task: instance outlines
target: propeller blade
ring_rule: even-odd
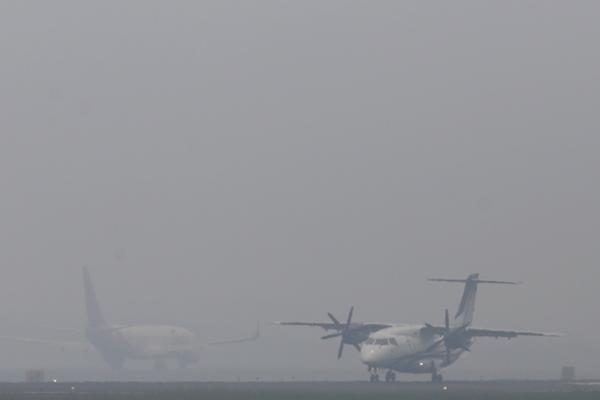
[[[330,313],[328,312],[327,314],[329,317],[335,324],[340,325],[341,325],[339,321]]]
[[[449,365],[451,361],[450,358],[450,354],[451,350],[449,341],[450,329],[449,316],[448,309],[446,309],[445,312],[445,328],[444,343],[446,350],[446,360]]]
[[[340,343],[340,344],[338,352],[338,359],[340,359],[342,355],[344,344],[343,339]]]
[[[347,320],[346,328],[348,328],[350,326],[352,318],[353,312],[353,308],[355,307],[351,307]]]
[[[356,349],[360,352],[361,350],[360,346],[357,344],[355,343],[353,344]]]
[[[445,312],[445,321],[446,335],[449,335],[450,332],[449,319],[448,309],[446,309]]]
[[[322,340],[328,339],[340,336],[343,334],[341,333],[338,332],[338,333],[331,334],[321,337]]]

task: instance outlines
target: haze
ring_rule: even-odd
[[[55,2],[5,1],[0,4],[2,144],[0,148],[0,260],[3,272],[0,287],[1,335],[84,341],[84,336],[47,327],[85,327],[81,270],[88,266],[105,316],[115,323],[164,323],[185,326],[207,341],[250,335],[258,318],[263,322],[260,341],[206,350],[203,361],[189,372],[168,371],[169,379],[301,379],[367,379],[366,369],[350,347],[336,360],[337,340],[321,341],[323,330],[268,325],[273,320],[327,321],[327,310],[342,320],[354,305],[354,321],[443,324],[445,307],[455,313],[463,285],[428,282],[427,277],[461,278],[478,271],[482,279],[523,281],[515,287],[480,286],[473,325],[491,328],[562,332],[567,337],[477,341],[470,356],[445,370],[446,378],[557,378],[563,365],[575,365],[577,377],[598,377],[598,283],[600,279],[600,183],[599,2],[436,2],[206,1]],[[107,368],[96,351],[80,354],[32,344],[1,341],[0,370],[6,379],[21,379],[24,368],[91,369],[87,379],[104,379]],[[128,369],[146,371],[152,380],[151,363],[130,362]]]

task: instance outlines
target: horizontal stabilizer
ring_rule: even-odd
[[[500,284],[513,284],[511,285],[521,284],[521,282],[501,281],[490,280],[468,279],[447,279],[433,278],[429,278],[428,281],[447,282],[468,283],[468,282],[479,283]]]

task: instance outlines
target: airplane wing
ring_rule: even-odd
[[[364,323],[362,327],[362,329],[370,333],[378,331],[384,329],[392,327],[397,325],[398,324],[378,323]]]
[[[320,327],[326,331],[331,330],[335,330],[340,331],[346,327],[346,324],[327,323],[319,322],[284,322],[272,321],[271,324],[281,325],[302,326],[311,326]],[[352,329],[358,329],[363,330],[370,333],[394,326],[394,324],[378,323],[352,323],[355,325],[359,325],[359,327],[355,327]]]
[[[33,343],[40,343],[49,345],[57,347],[61,350],[74,350],[86,352],[87,351],[93,349],[93,347],[91,344],[83,342],[63,341],[47,340],[30,338],[12,337],[0,337],[0,339],[17,341]]]
[[[525,331],[503,330],[468,327],[464,327],[460,333],[461,335],[465,335],[469,337],[483,337],[506,338],[512,338],[520,336],[556,337],[565,336],[557,333],[549,333],[530,331]],[[425,324],[425,326],[420,330],[424,333],[430,333],[442,336],[445,334],[446,328],[441,326],[433,326],[429,324]]]
[[[68,327],[59,326],[43,325],[34,325],[35,327],[47,329],[51,329],[55,330],[62,331],[74,332],[83,334],[85,333],[85,329],[81,329]]]
[[[513,338],[519,336],[531,336],[554,337],[559,337],[564,335],[556,333],[549,333],[529,331],[498,330],[490,329],[475,328],[467,327],[466,330],[466,334],[471,337],[476,337]]]
[[[225,345],[230,344],[242,342],[249,341],[257,340],[260,336],[260,323],[258,320],[255,334],[251,337],[244,338],[231,340],[215,342],[208,343],[207,346]]]
[[[272,321],[271,324],[281,325],[302,326],[313,326],[320,327],[326,331],[331,330],[341,330],[346,325],[342,324],[338,324],[329,322],[330,323],[314,322],[284,322]]]

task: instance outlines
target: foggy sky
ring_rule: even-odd
[[[105,316],[113,323],[178,324],[189,328],[205,341],[251,335],[257,318],[263,322],[260,342],[208,349],[198,368],[315,369],[326,371],[323,377],[368,376],[355,351],[348,346],[341,361],[336,360],[337,340],[321,341],[322,329],[269,326],[272,320],[327,320],[327,310],[343,320],[354,305],[354,321],[443,324],[444,308],[456,312],[463,285],[428,282],[426,277],[461,278],[478,271],[483,279],[522,281],[520,286],[479,286],[474,325],[489,328],[565,332],[566,338],[479,339],[470,356],[445,370],[446,376],[482,377],[558,377],[561,365],[575,365],[577,375],[600,376],[598,303],[600,219],[600,85],[599,37],[600,3],[589,1],[472,2],[170,1],[38,2],[6,0],[0,4],[1,67],[0,226],[0,312],[2,335],[84,341],[84,337],[39,326],[85,327],[81,268],[88,266]],[[0,369],[40,366],[105,368],[99,354],[55,354],[49,349],[0,341]]]

